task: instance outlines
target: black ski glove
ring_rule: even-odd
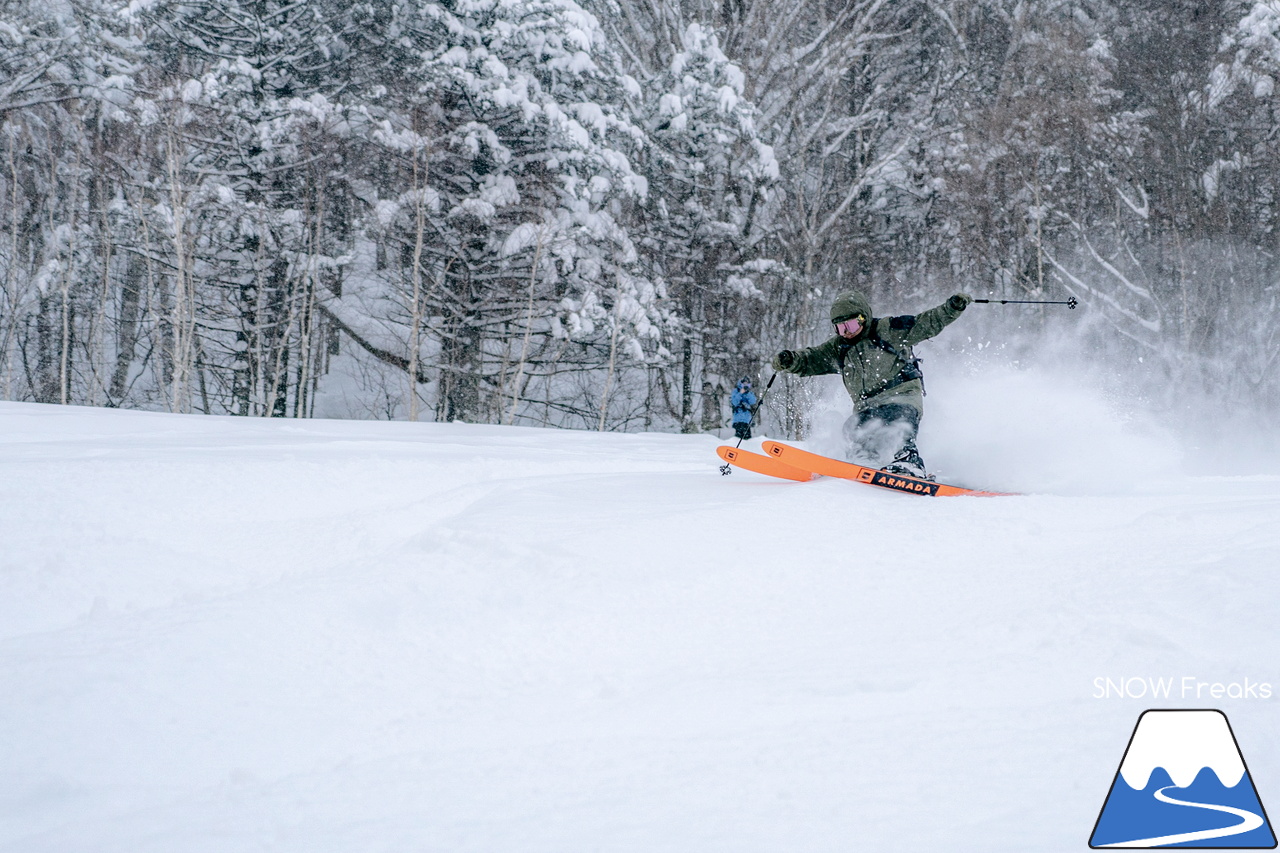
[[[775,370],[782,371],[788,371],[793,367],[796,361],[796,352],[785,350],[778,353],[774,358],[772,362],[772,366]]]
[[[947,304],[954,311],[960,312],[965,310],[969,304],[973,301],[973,297],[966,293],[957,293],[950,297]]]

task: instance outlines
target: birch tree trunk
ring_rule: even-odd
[[[522,339],[521,356],[518,364],[513,386],[511,406],[506,421],[508,425],[513,425],[516,416],[523,388],[523,381],[532,331],[536,280],[542,254],[545,230],[540,225],[539,229],[533,262],[531,267],[525,316],[525,327]]]
[[[614,379],[617,351],[617,342],[620,319],[618,312],[620,301],[616,296],[614,310],[611,320],[612,328],[610,341],[608,367],[605,383],[601,398],[597,431],[603,432],[605,428],[609,398]]]
[[[410,311],[409,362],[407,371],[408,391],[408,420],[415,423],[419,418],[420,406],[417,384],[421,345],[422,307],[423,254],[426,225],[425,197],[427,184],[426,165],[429,161],[429,153],[424,151],[423,166],[419,165],[419,150],[416,144],[410,152],[413,158],[412,173],[415,202],[414,242],[411,274],[412,282]]]
[[[188,245],[186,216],[188,203],[183,182],[179,148],[175,138],[176,134],[171,130],[167,140],[166,151],[170,194],[172,238],[175,261],[171,324],[172,328],[172,374],[169,397],[171,412],[186,413],[191,411],[191,379],[194,361],[195,299],[191,253]]]
[[[13,348],[16,340],[22,300],[19,288],[19,180],[16,157],[17,129],[11,129],[8,135],[8,162],[11,187],[10,223],[10,249],[4,277],[4,308],[3,325],[0,329],[0,367],[4,372],[3,400],[13,400]]]

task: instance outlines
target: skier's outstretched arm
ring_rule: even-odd
[[[811,376],[838,373],[839,367],[835,354],[835,348],[839,340],[834,338],[822,344],[800,350],[783,350],[773,360],[772,365],[775,370],[793,373],[802,376]]]
[[[913,345],[936,336],[948,325],[961,315],[972,299],[968,294],[957,293],[941,305],[927,310],[914,317],[914,321],[904,330],[903,343]],[[896,320],[904,320],[908,318],[892,318]]]

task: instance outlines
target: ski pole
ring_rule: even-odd
[[[973,302],[978,303],[1001,304],[1030,304],[1053,305],[1067,305],[1069,309],[1074,309],[1078,306],[1078,301],[1075,297],[1071,297],[1067,300],[1063,301],[1016,300],[973,299]]]
[[[751,419],[750,424],[754,424],[756,414],[762,406],[768,392],[778,375],[776,370],[771,376],[755,407],[751,409]],[[730,465],[727,462],[719,468],[722,475],[728,475],[732,473]],[[735,445],[735,449],[739,447],[744,439],[739,438],[737,445]]]

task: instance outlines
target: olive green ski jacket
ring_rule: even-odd
[[[836,336],[819,345],[798,351],[789,372],[803,376],[839,373],[857,412],[888,404],[909,405],[923,415],[924,388],[918,362],[912,350],[914,345],[937,335],[963,312],[946,303],[918,314],[870,320],[865,330],[852,341]],[[848,314],[859,313],[871,318],[870,305],[860,293],[841,294],[837,301],[837,308],[851,307]]]

